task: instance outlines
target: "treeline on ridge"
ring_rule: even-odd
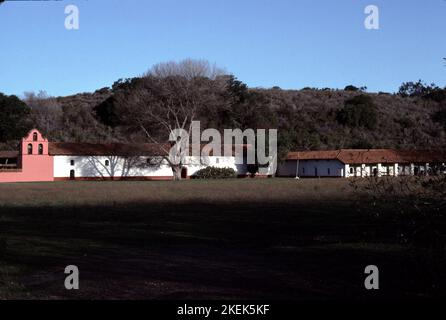
[[[132,110],[139,98],[149,103],[156,103],[170,99],[172,103],[199,103],[195,120],[202,121],[202,128],[215,128],[221,130],[228,128],[277,128],[279,132],[279,147],[282,154],[290,150],[322,150],[344,148],[363,148],[436,149],[446,147],[446,89],[420,82],[403,83],[398,93],[367,93],[365,87],[359,88],[350,85],[343,90],[306,88],[301,90],[283,90],[277,87],[269,89],[251,88],[233,76],[217,72],[211,76],[176,74],[160,75],[153,72],[140,77],[116,81],[111,88],[103,88],[93,93],[85,93],[64,97],[50,97],[45,92],[25,94],[22,100],[14,96],[0,95],[0,148],[16,150],[16,146],[21,136],[32,127],[37,127],[45,133],[51,141],[59,141],[104,143],[111,142],[147,142],[147,138],[138,128],[136,120],[139,112],[144,113],[144,109]],[[168,137],[159,123],[149,124],[151,132],[165,141]],[[175,89],[179,82],[183,85]],[[128,116],[133,111],[133,118]]]

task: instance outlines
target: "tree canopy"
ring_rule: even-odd
[[[401,85],[399,89],[398,94],[403,97],[417,97],[435,101],[437,102],[441,102],[446,100],[446,88],[441,88],[433,83],[429,85],[425,84],[421,79],[416,82],[406,82]]]
[[[0,142],[7,142],[13,140],[18,140],[28,133],[28,131],[32,129],[32,124],[29,118],[30,112],[30,108],[21,100],[17,97],[13,95],[9,96],[0,93]]]
[[[352,127],[362,127],[366,128],[370,130],[375,129],[378,121],[378,116],[377,111],[372,98],[367,95],[360,95],[346,101],[344,108],[337,111],[337,119],[339,123]]]

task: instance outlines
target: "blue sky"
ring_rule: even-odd
[[[396,91],[401,82],[422,79],[445,87],[446,69],[441,57],[446,57],[446,0],[240,0],[74,0],[41,2],[29,1],[9,1],[0,6],[0,92],[19,95],[26,91],[46,90],[50,95],[66,95],[81,92],[89,92],[112,84],[118,79],[140,75],[155,63],[186,58],[203,58],[222,66],[252,87],[266,87],[279,86],[283,88],[323,87],[342,88],[349,84],[368,87],[370,91]],[[380,8],[380,30],[367,30],[364,26],[364,8],[372,3]],[[80,30],[69,31],[64,28],[65,17],[64,8],[70,4],[78,5],[80,12]]]

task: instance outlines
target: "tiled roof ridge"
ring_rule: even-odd
[[[429,150],[397,150],[392,148],[368,149],[346,149],[342,148],[335,150],[322,150],[304,151],[290,152],[288,155],[288,160],[333,160],[335,159],[345,164],[374,163],[382,163],[430,162],[428,161],[437,162],[446,162],[446,153]],[[332,156],[334,152],[336,155]]]

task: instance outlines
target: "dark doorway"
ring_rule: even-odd
[[[315,167],[315,177],[318,177],[318,168]]]
[[[188,177],[188,171],[186,167],[183,167],[181,171],[181,178],[183,179],[187,179]]]
[[[376,177],[378,176],[378,170],[379,169],[375,168],[373,170],[373,176]]]
[[[71,181],[75,180],[75,170],[70,170],[70,180],[73,180]]]

